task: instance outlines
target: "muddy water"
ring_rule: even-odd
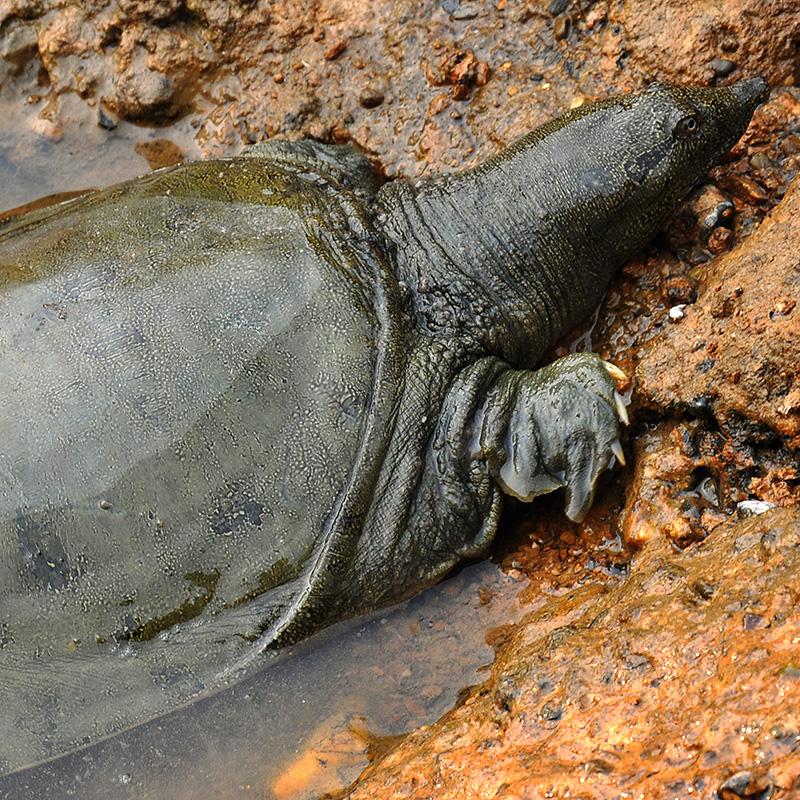
[[[68,95],[60,99],[59,120],[69,120],[68,124],[49,121],[40,115],[47,105],[41,99],[24,105],[17,102],[3,102],[3,94],[0,89],[0,213],[50,195],[102,187],[145,173],[150,169],[200,157],[202,153],[194,143],[190,117],[180,121],[166,130],[138,126],[106,116],[101,120],[110,130],[98,124],[100,111],[89,107],[75,96]]]
[[[498,626],[515,622],[524,609],[517,598],[529,582],[516,573],[511,577],[490,561],[469,568],[404,605],[359,622],[339,625],[280,655],[254,678],[167,716],[58,760],[0,779],[1,800],[80,797],[84,800],[115,798],[198,800],[237,798],[301,800],[346,786],[398,735],[434,721],[455,704],[461,689],[481,681],[484,667],[493,661],[492,633],[499,635]]]

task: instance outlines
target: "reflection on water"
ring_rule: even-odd
[[[339,625],[284,653],[249,680],[157,720],[147,723],[92,747],[0,779],[0,800],[66,799],[209,800],[252,797],[261,800],[300,800],[347,786],[392,737],[436,720],[457,701],[459,690],[482,680],[482,670],[493,660],[494,650],[487,642],[493,628],[516,621],[523,614],[518,598],[526,583],[518,576],[510,577],[489,561],[469,568],[405,604],[368,619]]]

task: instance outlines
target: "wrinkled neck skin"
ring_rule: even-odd
[[[627,131],[609,142],[608,131],[614,125],[602,117],[619,113],[617,109],[600,109],[567,125],[547,124],[479,168],[453,176],[437,178],[414,185],[399,180],[384,186],[378,196],[378,224],[396,245],[398,278],[405,287],[417,326],[432,334],[457,336],[465,331],[481,350],[496,354],[517,368],[533,366],[556,339],[599,303],[615,270],[655,234],[676,203],[666,200],[640,203],[639,161],[631,162]]]

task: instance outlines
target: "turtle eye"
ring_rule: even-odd
[[[676,124],[674,130],[675,135],[682,138],[688,138],[695,134],[699,130],[699,125],[697,117],[693,115],[689,115],[680,119]]]

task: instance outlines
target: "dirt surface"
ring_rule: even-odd
[[[591,347],[629,373],[632,423],[624,443],[630,467],[607,477],[601,502],[581,527],[563,521],[556,498],[535,503],[499,556],[508,574],[528,578],[524,622],[485,634],[499,654],[490,676],[443,719],[403,740],[365,741],[347,720],[323,720],[263,795],[294,800],[341,787],[368,758],[374,762],[351,791],[354,798],[759,798],[800,797],[800,665],[798,661],[800,382],[800,186],[800,3],[783,0],[679,0],[395,1],[131,0],[0,0],[0,212],[47,194],[100,186],[188,158],[233,154],[249,143],[276,136],[356,142],[391,176],[417,178],[474,164],[555,114],[604,95],[634,89],[654,79],[719,85],[762,73],[774,88],[743,140],[692,196],[649,250],[625,265],[594,318],[568,336],[552,355]],[[748,521],[755,501],[783,507]]]

